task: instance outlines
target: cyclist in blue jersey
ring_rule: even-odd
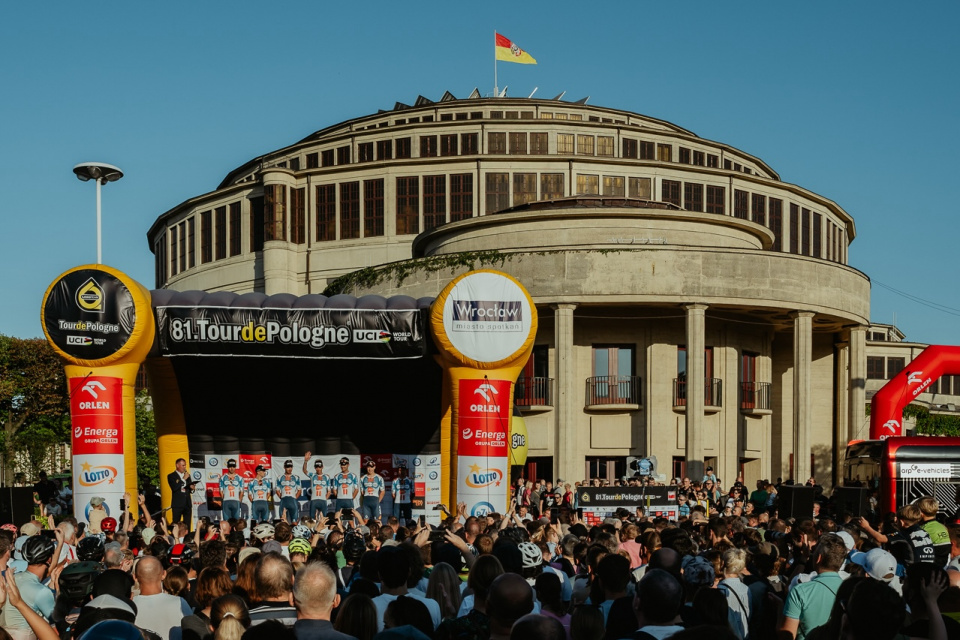
[[[302,492],[302,487],[300,478],[292,473],[293,467],[293,461],[288,459],[284,463],[284,475],[277,479],[276,495],[280,498],[281,518],[284,518],[292,524],[296,524],[299,520],[299,504],[298,500]]]
[[[269,499],[273,491],[271,481],[266,478],[266,468],[262,465],[256,466],[256,478],[250,481],[247,488],[247,493],[251,502],[251,520],[262,521],[267,521],[270,517]]]
[[[376,464],[373,460],[369,460],[366,464],[366,474],[360,478],[360,487],[362,495],[361,510],[361,514],[364,519],[379,519],[380,515],[380,504],[385,492],[384,482],[382,477],[376,473]]]
[[[398,470],[399,477],[392,481],[391,493],[394,505],[394,514],[400,521],[401,525],[405,525],[407,521],[412,520],[412,496],[414,492],[414,483],[412,479],[408,477],[408,470],[405,463],[400,463]]]
[[[309,473],[307,466],[312,453],[309,450],[305,455],[303,465],[303,473],[308,476],[311,492],[309,506],[309,517],[314,520],[318,513],[326,517],[327,513],[327,499],[330,493],[330,479],[323,472],[323,462],[319,459],[314,463],[315,473]]]
[[[359,492],[359,480],[356,475],[349,471],[349,458],[343,457],[339,460],[340,472],[332,478],[333,487],[336,492],[336,498],[335,509],[340,510],[346,508],[353,509],[355,505],[354,501]]]
[[[244,488],[244,484],[243,480],[236,472],[237,466],[237,462],[234,458],[227,461],[227,473],[221,476],[219,483],[220,490],[222,498],[222,520],[228,520],[232,518],[238,519],[241,518],[241,500]]]

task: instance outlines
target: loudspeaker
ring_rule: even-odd
[[[870,491],[868,488],[860,487],[838,487],[833,490],[832,497],[833,503],[838,516],[844,512],[850,512],[855,518],[862,517],[867,517],[870,511],[869,497]]]
[[[815,488],[802,485],[782,485],[778,491],[778,512],[780,518],[809,518],[813,517],[813,506],[815,495]]]
[[[32,487],[1,487],[0,492],[0,522],[13,523],[18,527],[32,519],[34,512],[33,491]]]

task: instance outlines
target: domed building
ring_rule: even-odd
[[[534,353],[516,387],[515,403],[528,424],[530,475],[571,481],[590,476],[614,478],[630,473],[636,458],[655,459],[658,476],[699,478],[710,465],[728,486],[740,474],[749,485],[759,478],[809,478],[830,486],[844,446],[864,422],[865,338],[869,315],[869,278],[847,264],[849,246],[856,234],[853,218],[832,200],[785,181],[761,159],[664,121],[630,112],[558,100],[482,98],[476,90],[464,100],[447,93],[437,102],[425,98],[333,125],[234,169],[214,190],[190,199],[159,216],[147,234],[156,259],[156,286],[169,289],[266,293],[435,296],[452,277],[472,268],[493,268],[509,273],[527,288],[538,308],[540,322]]]

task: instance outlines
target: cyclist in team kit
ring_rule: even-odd
[[[219,483],[220,491],[222,498],[222,520],[228,520],[232,518],[238,519],[241,518],[241,502],[244,486],[243,480],[236,472],[238,462],[234,459],[227,460],[227,473],[221,476]]]
[[[360,478],[360,486],[362,495],[361,508],[361,514],[364,519],[379,519],[380,515],[380,503],[385,493],[385,488],[383,478],[376,473],[376,462],[370,459],[366,464],[366,474]]]
[[[270,517],[269,499],[272,492],[271,481],[266,477],[266,468],[262,465],[256,466],[256,477],[248,483],[247,494],[251,503],[251,519],[262,522],[267,521]]]
[[[331,487],[330,478],[323,473],[323,462],[319,459],[314,463],[315,473],[309,473],[307,467],[311,454],[309,450],[305,455],[303,465],[303,473],[308,476],[311,489],[311,497],[308,508],[310,519],[316,519],[318,513],[324,516],[327,514],[327,499],[330,493]]]
[[[392,482],[391,493],[394,505],[394,515],[399,519],[402,525],[412,518],[412,495],[414,491],[414,484],[412,479],[408,477],[408,470],[406,464],[401,462],[398,469],[398,477]]]
[[[283,518],[285,512],[287,521],[295,525],[299,519],[299,501],[302,491],[302,487],[300,478],[292,473],[293,467],[293,461],[288,459],[284,463],[284,475],[280,477],[277,481],[276,495],[280,498],[281,518]]]
[[[347,457],[342,457],[339,462],[341,472],[334,476],[332,480],[336,494],[336,500],[335,507],[337,510],[346,509],[353,509],[355,505],[354,501],[359,491],[359,480],[356,475],[349,471],[349,461]]]

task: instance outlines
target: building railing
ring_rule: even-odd
[[[642,405],[641,378],[637,376],[598,376],[586,378],[586,405]]]
[[[722,407],[722,380],[717,378],[708,378],[705,380],[704,397],[704,407]],[[687,383],[686,379],[676,377],[673,381],[673,406],[678,407],[687,405]]]
[[[546,407],[553,406],[554,402],[554,379],[543,377],[529,377],[521,376],[517,381],[514,387],[514,406],[529,407],[542,406]]]
[[[743,410],[772,410],[772,383],[767,382],[741,381],[741,391],[740,408]]]

